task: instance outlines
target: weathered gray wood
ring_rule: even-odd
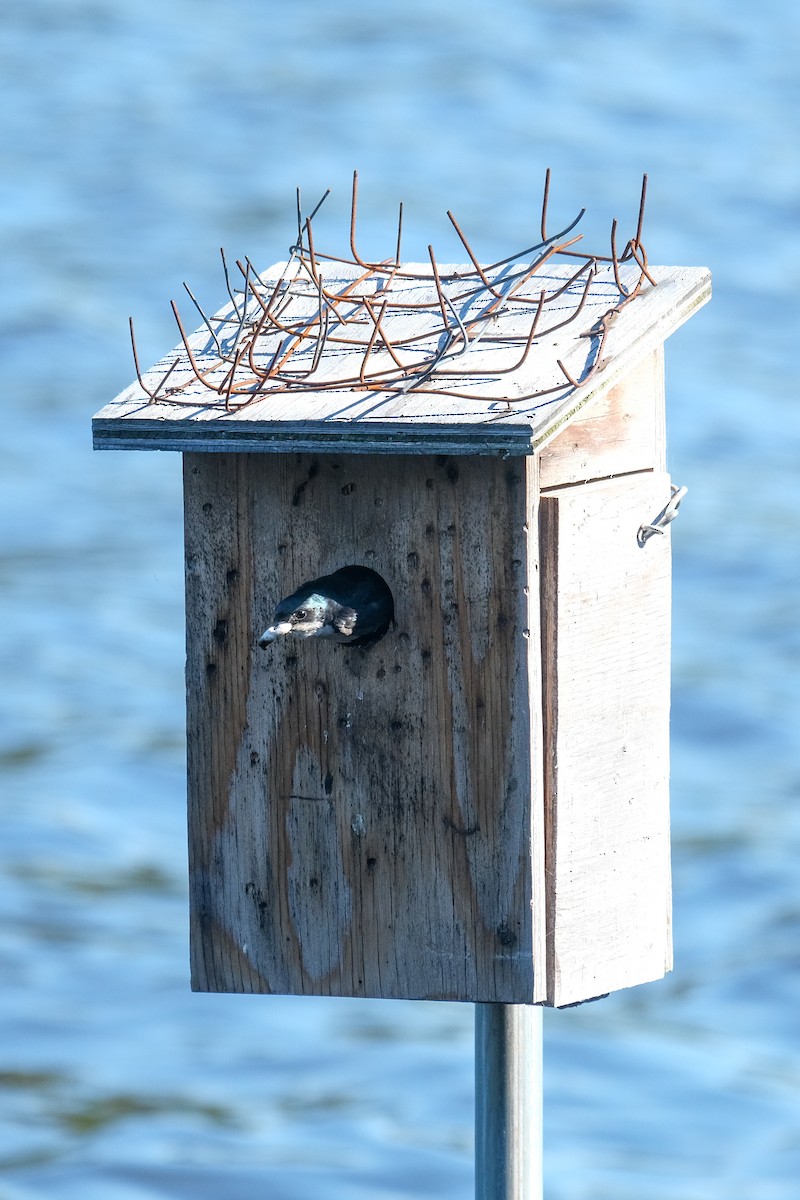
[[[549,1004],[562,1005],[661,977],[671,966],[671,898],[669,854],[668,767],[670,609],[670,533],[637,544],[637,528],[660,513],[670,497],[669,477],[659,472],[561,489],[542,496],[540,503],[548,939],[547,995]]]
[[[535,459],[512,465],[493,458],[186,455],[187,657],[192,975],[195,989],[528,1002],[543,996],[544,980],[533,973],[544,960],[542,811],[538,598],[535,580],[537,548]],[[303,581],[355,561],[381,571],[395,593],[397,627],[375,646],[362,650],[312,640],[277,644],[265,653],[255,643],[276,601]]]
[[[558,392],[537,400],[515,402],[515,397],[562,381],[556,361],[560,357],[579,375],[591,357],[592,339],[584,336],[613,300],[603,272],[598,275],[598,290],[576,320],[546,338],[537,339],[533,353],[520,371],[498,376],[509,355],[519,356],[519,344],[500,351],[485,338],[462,361],[471,361],[476,391],[510,398],[509,404],[412,391],[403,394],[325,390],[323,373],[318,390],[268,396],[237,410],[224,411],[216,395],[198,384],[182,394],[183,404],[166,401],[150,403],[135,383],[97,414],[93,423],[95,448],[294,452],[299,451],[416,454],[424,453],[529,455],[563,428],[582,408],[614,387],[638,361],[649,356],[710,297],[710,275],[705,268],[652,267],[657,283],[622,310],[611,327],[604,353],[604,367],[584,386],[574,389],[565,385]],[[146,374],[153,387],[176,356],[182,361],[174,378],[188,378],[188,359],[179,346]],[[571,267],[555,266],[547,270],[548,287],[568,277]],[[329,369],[359,373],[356,366],[336,359]],[[191,340],[197,349],[209,342],[207,331],[199,330]],[[563,296],[563,305],[577,306],[581,288]],[[283,263],[264,274],[266,283],[279,276]],[[515,317],[522,337],[530,315]],[[408,269],[430,270],[417,264],[407,264]],[[535,276],[537,289],[545,277]]]
[[[542,1161],[542,1012],[540,1008],[520,1005],[478,1004],[475,1011],[475,1200],[541,1200],[543,1192]]]

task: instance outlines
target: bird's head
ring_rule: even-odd
[[[259,638],[258,646],[265,648],[281,637],[323,637],[352,645],[363,645],[384,635],[393,617],[393,601],[388,585],[377,573],[366,567],[350,566],[304,584],[276,606],[272,623]]]
[[[347,640],[355,624],[356,615],[353,610],[318,592],[301,588],[291,596],[281,601],[276,607],[272,623],[264,632],[259,640],[259,646],[265,647],[282,636],[302,638],[313,637],[332,637],[337,640]]]

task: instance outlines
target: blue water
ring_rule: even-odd
[[[318,239],[344,244],[351,170],[361,170],[361,250],[371,256],[391,253],[397,201],[406,201],[405,253],[449,258],[447,208],[453,208],[484,260],[498,258],[534,241],[544,168],[553,167],[552,220],[588,204],[587,243],[603,245],[612,216],[634,221],[642,171],[651,174],[645,240],[652,262],[711,266],[716,298],[668,343],[670,470],[690,491],[675,529],[673,785],[676,969],[668,979],[582,1009],[546,1014],[546,1179],[548,1200],[795,1200],[800,1192],[800,519],[799,515],[800,409],[796,369],[800,196],[800,9],[788,0],[756,4],[563,0],[439,3],[299,0],[282,6],[251,0],[4,0],[0,17],[0,357],[1,380],[0,689],[0,1200],[79,1200],[466,1197],[472,1193],[472,1013],[469,1006],[197,996],[188,991],[184,807],[182,550],[178,456],[91,453],[88,419],[132,377],[126,322],[135,314],[142,360],[149,363],[175,342],[168,302],[186,278],[210,308],[222,299],[217,247],[265,264],[286,255],[297,183],[309,199],[332,187]]]

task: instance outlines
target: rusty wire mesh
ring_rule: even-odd
[[[170,362],[142,376],[131,319],[131,340],[138,383],[151,403],[190,404],[233,410],[272,396],[319,392],[361,392],[402,396],[430,394],[508,407],[585,385],[602,366],[611,323],[648,283],[655,286],[642,240],[647,181],[644,175],[635,232],[619,250],[616,219],[611,226],[609,254],[588,254],[575,248],[583,236],[574,232],[586,210],[556,234],[547,233],[550,170],[546,171],[538,242],[491,265],[481,265],[454,215],[447,214],[470,262],[467,266],[441,267],[429,245],[429,265],[402,264],[401,253],[403,210],[400,206],[394,257],[380,262],[365,261],[357,251],[358,174],[353,177],[348,258],[324,253],[315,247],[312,222],[329,191],[306,218],[297,196],[297,236],[286,263],[260,275],[249,258],[235,263],[240,278],[233,284],[224,251],[220,251],[229,304],[209,319],[187,284],[183,285],[204,324],[188,336],[176,302],[171,302],[181,341]],[[572,370],[555,351],[551,377],[531,368],[537,347],[557,347],[566,327],[574,328],[586,351]]]

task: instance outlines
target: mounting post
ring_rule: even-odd
[[[543,1193],[542,1157],[542,1010],[538,1006],[478,1002],[475,1006],[475,1200],[541,1200]]]

